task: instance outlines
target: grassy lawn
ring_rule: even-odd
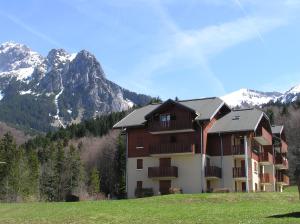
[[[298,194],[295,187],[291,187],[283,193],[248,193],[208,194],[186,195],[176,195],[160,196],[142,199],[111,201],[101,201],[70,203],[31,203],[9,204],[0,204],[0,223],[32,223],[36,224],[49,223],[107,223],[141,223],[145,224],[168,223],[216,223],[220,224],[245,223],[300,223],[300,202],[298,198]],[[284,215],[287,217],[269,217],[275,215]]]

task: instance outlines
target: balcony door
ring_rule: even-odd
[[[159,190],[162,195],[168,194],[170,193],[169,191],[171,187],[171,180],[160,180],[159,183]]]
[[[159,161],[159,166],[162,167],[171,167],[171,158],[160,158]]]

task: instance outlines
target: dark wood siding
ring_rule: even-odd
[[[145,157],[149,156],[149,149],[150,145],[157,144],[157,145],[162,144],[172,143],[189,144],[195,144],[195,153],[200,153],[201,137],[200,130],[196,128],[195,132],[178,133],[166,134],[157,134],[157,135],[149,133],[145,128],[133,128],[127,130],[128,138],[128,157]]]

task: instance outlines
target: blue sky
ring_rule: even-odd
[[[177,96],[181,99],[196,98],[210,96],[220,96],[240,88],[250,88],[265,91],[284,91],[295,85],[300,83],[300,0],[177,0],[111,0],[107,1],[93,0],[18,0],[0,0],[0,42],[13,40],[27,45],[34,50],[44,55],[52,48],[63,48],[70,52],[76,52],[82,49],[86,49],[95,54],[105,71],[107,78],[130,90],[155,96],[160,96],[165,99]]]

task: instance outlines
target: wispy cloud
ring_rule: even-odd
[[[37,30],[28,24],[27,24],[14,15],[9,14],[4,12],[0,10],[0,16],[1,16],[9,20],[23,29],[27,31],[37,37],[51,44],[56,47],[62,47],[62,43],[61,45],[60,43],[49,36]]]
[[[213,71],[210,65],[209,60],[216,55],[229,48],[250,40],[255,39],[263,40],[262,33],[266,33],[285,24],[285,20],[281,18],[256,16],[249,16],[239,1],[235,1],[243,11],[244,16],[230,22],[226,22],[218,25],[213,25],[198,29],[181,29],[170,16],[159,1],[152,1],[152,6],[160,17],[163,25],[169,32],[165,37],[166,41],[158,47],[156,53],[148,55],[137,67],[133,69],[132,74],[136,80],[140,80],[134,86],[142,90],[151,86],[153,77],[155,77],[157,72],[165,68],[169,68],[176,67],[176,63],[183,60],[187,61],[190,65],[199,70],[199,76],[203,76],[208,80],[210,80],[212,88],[215,88],[215,92],[222,94],[226,92],[222,83],[218,77]]]

